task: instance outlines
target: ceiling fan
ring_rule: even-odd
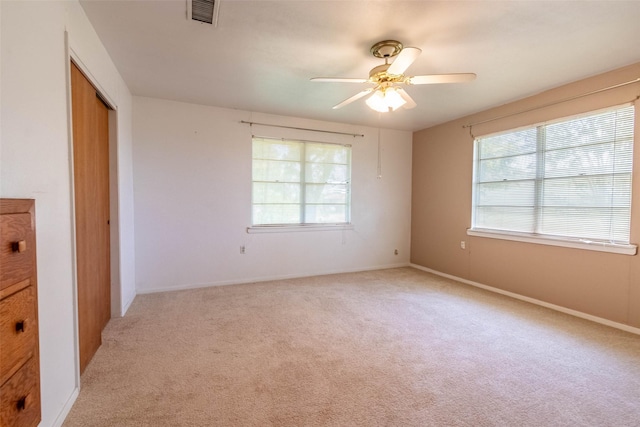
[[[476,79],[476,73],[436,74],[412,76],[405,76],[404,72],[416,59],[421,54],[421,49],[413,47],[403,47],[402,43],[394,40],[384,40],[373,45],[370,50],[375,57],[384,58],[385,63],[372,68],[367,79],[331,77],[314,77],[311,81],[322,82],[371,83],[375,86],[362,91],[334,106],[333,109],[339,109],[367,95],[372,94],[366,101],[367,105],[374,110],[381,112],[393,111],[400,107],[408,109],[414,108],[417,104],[401,86],[408,85],[433,84],[466,82]],[[396,57],[390,65],[388,59]]]

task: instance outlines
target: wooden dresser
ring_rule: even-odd
[[[40,395],[37,302],[35,214],[35,201],[28,199],[0,199],[0,427],[27,426],[37,426],[41,420],[40,403]]]

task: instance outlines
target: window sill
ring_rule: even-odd
[[[618,244],[596,241],[591,241],[584,239],[566,239],[549,236],[538,236],[522,233],[480,229],[467,229],[467,235],[472,236],[482,237],[522,242],[579,249],[629,255],[636,255],[637,251],[637,245],[633,244]]]
[[[319,231],[353,230],[354,226],[351,224],[314,224],[304,225],[276,225],[254,226],[247,227],[246,231],[250,234],[259,233],[277,233],[296,232]]]

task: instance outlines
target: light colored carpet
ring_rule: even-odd
[[[434,426],[640,426],[640,337],[468,286],[410,268],[364,272],[137,296],[126,317],[112,320],[104,331],[104,343],[82,377],[82,390],[63,426]]]

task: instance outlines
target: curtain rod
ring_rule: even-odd
[[[486,123],[509,117],[533,111],[545,108],[559,104],[595,94],[614,89],[628,85],[640,82],[640,78],[636,78],[636,79],[607,87],[571,97],[563,99],[539,106],[524,110],[492,118],[485,120],[472,123],[461,126],[464,128],[470,128],[477,125]],[[636,101],[638,98],[636,96]]]
[[[280,125],[276,125],[263,123],[253,122],[241,120],[240,123],[245,124],[254,125],[254,124],[263,126],[283,128],[290,129],[308,131],[335,134],[342,135],[346,135],[356,137],[364,137],[364,134],[360,134],[340,132],[324,130],[315,129],[307,128],[293,127]]]
[[[351,144],[335,142],[329,142],[309,140],[296,138],[295,139],[296,142],[315,143],[316,143],[341,146],[346,147],[351,147],[352,145]],[[252,137],[257,138],[272,140],[279,141],[291,140],[291,138],[280,138],[276,137],[264,136],[252,134]]]

